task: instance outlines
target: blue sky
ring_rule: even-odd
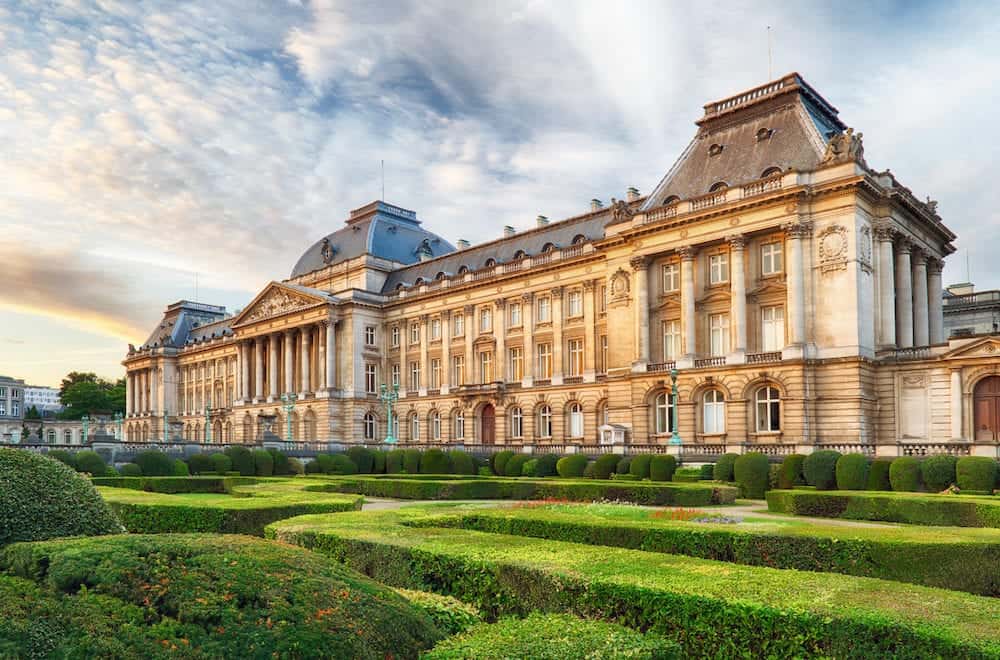
[[[766,25],[773,27],[773,77],[797,70],[839,109],[843,120],[865,134],[866,160],[877,169],[889,168],[920,197],[931,196],[960,240],[944,276],[949,282],[965,279],[965,249],[969,250],[973,278],[981,288],[1000,287],[994,256],[1000,247],[1000,191],[991,182],[998,151],[990,131],[999,118],[1000,14],[991,3],[897,3],[443,2],[134,2],[99,0],[0,3],[0,136],[3,140],[0,251],[0,372],[52,385],[73,368],[117,377],[126,342],[141,343],[167,303],[193,296],[197,273],[200,300],[240,308],[266,281],[287,277],[300,252],[340,225],[349,211],[380,195],[379,162],[385,160],[386,200],[416,210],[428,227],[450,239],[486,240],[500,235],[503,226],[528,227],[539,213],[556,219],[584,211],[591,198],[621,197],[629,185],[648,193],[692,137],[702,104],[768,80]]]

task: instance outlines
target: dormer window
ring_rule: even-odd
[[[542,248],[542,253],[550,253],[554,251],[556,246],[552,243],[546,243]]]
[[[709,190],[711,193],[724,191],[728,188],[728,184],[723,181],[714,183]]]
[[[671,195],[664,200],[663,205],[668,206],[672,205],[680,201],[679,196],[675,195]]]
[[[762,126],[756,133],[756,138],[758,142],[770,139],[773,134],[774,130]]]
[[[435,277],[435,280],[440,281],[446,279],[446,275],[443,271],[438,273]]]
[[[490,258],[485,261],[484,267],[489,268],[496,266],[496,260],[492,258]]]
[[[464,275],[468,273],[469,271],[468,267],[464,265],[461,265],[457,271],[458,276],[459,275]]]
[[[422,277],[418,277],[414,282],[414,286],[419,286],[423,285],[425,281]]]
[[[782,172],[781,168],[777,167],[770,167],[765,170],[761,173],[761,178],[766,178],[778,175]]]
[[[527,257],[527,253],[523,250],[517,250],[513,256],[513,260],[518,260],[523,259]]]
[[[724,148],[722,145],[716,143],[711,145],[709,149],[709,156],[717,156],[721,154]]]
[[[578,233],[572,240],[572,245],[579,245],[585,243],[587,239],[584,235]]]

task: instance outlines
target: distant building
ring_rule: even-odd
[[[45,386],[35,386],[27,385],[24,389],[24,405],[25,411],[30,410],[33,406],[44,416],[46,412],[58,412],[63,410],[59,395],[59,389]]]
[[[973,283],[952,284],[945,290],[943,302],[944,326],[948,337],[966,337],[975,335],[1000,333],[1000,290],[992,290],[975,292]]]
[[[24,409],[24,394],[25,384],[22,380],[0,375],[0,441],[10,442],[16,432],[19,435]]]

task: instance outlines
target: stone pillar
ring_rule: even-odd
[[[448,394],[451,382],[451,359],[450,350],[451,340],[450,311],[446,310],[441,313],[441,330],[442,334],[441,355],[442,372],[441,377],[440,388],[441,394]],[[431,430],[428,427],[428,438]]]
[[[894,277],[893,232],[886,224],[875,228],[875,238],[877,242],[879,259],[878,268],[878,276],[880,320],[878,345],[887,348],[896,346],[895,275]]]
[[[913,340],[914,346],[925,346],[929,344],[928,288],[927,265],[927,255],[922,251],[911,253],[913,310]]]
[[[426,396],[429,382],[429,361],[428,357],[429,345],[429,316],[425,314],[420,316],[420,350],[419,354],[420,370],[419,388],[418,394],[422,396]]]
[[[150,379],[150,412],[155,413],[159,412],[158,397],[158,369],[155,367],[149,371]]]
[[[633,371],[645,372],[650,357],[649,342],[649,311],[648,278],[649,258],[642,255],[631,257],[630,265],[635,274],[635,286],[633,299],[634,305],[634,317],[635,329],[634,342],[636,358],[632,365]]]
[[[534,361],[535,361],[533,336],[534,328],[534,319],[533,294],[525,292],[522,296],[522,332],[523,346],[522,350],[523,354],[523,372],[522,387],[531,387],[533,383]]]
[[[583,284],[584,342],[583,382],[592,382],[596,381],[596,352],[598,348],[596,344],[595,333],[595,292],[597,288],[594,280],[586,280]]]
[[[683,349],[684,357],[688,360],[693,359],[697,353],[695,303],[695,297],[694,266],[697,249],[691,246],[686,246],[678,249],[681,259],[681,291],[683,338]]]
[[[804,239],[812,234],[812,222],[800,222],[785,224],[787,237],[788,253],[787,302],[789,313],[790,345],[802,346],[806,343],[805,328],[805,283],[804,260]]]
[[[731,313],[734,335],[734,352],[736,356],[736,360],[740,360],[747,350],[747,315],[745,271],[744,258],[746,239],[743,235],[735,235],[727,238],[730,248],[730,263],[731,267],[730,280]]]
[[[407,357],[407,347],[410,341],[409,326],[409,322],[404,319],[400,320],[401,328],[401,337],[399,354],[400,368],[400,382],[399,395],[402,397],[406,396],[409,381]]]
[[[475,383],[474,356],[474,330],[476,325],[475,310],[475,305],[467,305],[464,307],[465,319],[464,325],[465,331],[465,379],[466,383]]]
[[[254,402],[259,403],[263,401],[264,397],[264,377],[265,355],[265,347],[264,345],[265,339],[262,335],[254,339],[255,351],[255,375]]]
[[[139,372],[139,410],[140,414],[144,414],[149,411],[147,410],[148,403],[148,397],[146,391],[148,383],[147,370],[144,369]]]
[[[267,370],[268,392],[267,403],[275,402],[279,396],[279,383],[280,377],[278,372],[279,354],[279,337],[278,333],[273,333],[268,336],[268,357]]]
[[[962,421],[963,402],[962,389],[962,371],[961,367],[956,367],[951,370],[950,407],[951,429],[952,440],[961,441],[963,436]]]
[[[942,279],[943,261],[939,259],[930,259],[927,265],[928,274],[927,279],[928,312],[929,320],[929,340],[931,344],[939,344],[944,342],[948,339],[944,336],[943,315],[943,302]]]
[[[243,390],[242,397],[244,403],[249,403],[253,397],[252,381],[253,383],[253,365],[254,361],[252,340],[248,341],[244,340],[242,344],[244,356],[243,367]]]
[[[552,344],[552,370],[551,385],[561,385],[563,381],[564,368],[563,349],[563,294],[564,290],[562,286],[551,289]]]
[[[287,330],[283,332],[284,352],[284,387],[279,390],[283,394],[290,394],[295,391],[294,360],[294,330]]]
[[[908,348],[913,346],[914,336],[910,256],[911,245],[904,237],[897,242],[896,249],[895,274],[896,298],[896,328],[897,344],[899,348]]]
[[[301,388],[300,397],[307,397],[312,390],[311,383],[311,337],[312,329],[307,326],[300,330],[301,353],[300,357],[301,365],[300,369],[301,373]]]
[[[495,337],[495,351],[493,364],[494,366],[494,380],[506,383],[506,349],[505,342],[507,317],[506,306],[506,300],[502,298],[498,298],[495,302],[495,315],[493,328]]]
[[[132,412],[133,400],[132,388],[133,382],[132,375],[127,372],[126,375],[126,417],[131,416]]]

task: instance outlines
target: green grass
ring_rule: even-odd
[[[869,578],[759,567],[666,554],[440,527],[416,527],[408,525],[437,511],[427,506],[389,511],[301,517],[269,525],[267,536],[319,550],[390,585],[440,592],[477,605],[486,615],[524,614],[532,610],[559,611],[612,620],[635,628],[654,630],[680,642],[686,655],[775,657],[813,655],[845,657],[1000,657],[1000,600],[951,591]]]
[[[860,491],[811,491],[795,490],[771,490],[766,495],[769,511],[805,516],[828,517],[936,526],[983,527],[1000,528],[1000,498],[992,496],[971,496],[892,492]]]

